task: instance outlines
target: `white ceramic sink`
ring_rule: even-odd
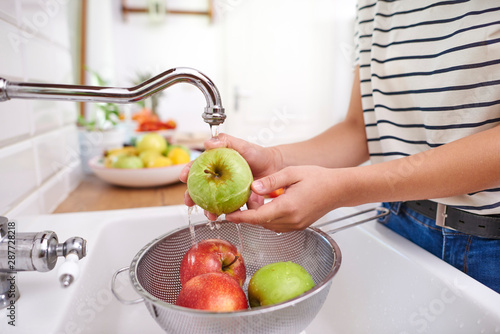
[[[489,289],[375,222],[371,222],[332,235],[342,250],[342,265],[334,280],[327,299],[319,314],[306,330],[306,334],[323,333],[500,333],[500,295]],[[88,241],[88,255],[80,263],[81,275],[73,285],[66,289],[60,287],[57,276],[58,263],[55,270],[47,273],[25,272],[17,274],[17,282],[22,296],[16,303],[16,327],[9,326],[6,310],[0,310],[0,333],[121,333],[163,333],[143,304],[123,305],[112,296],[110,288],[111,277],[117,269],[128,266],[137,252],[149,241],[175,228],[187,226],[187,209],[183,206],[165,207],[29,217],[17,221],[18,232],[55,231],[61,242],[72,236],[81,236]],[[122,296],[131,299],[138,297],[130,286],[126,275],[120,275],[116,285]],[[345,215],[357,209],[338,209],[327,215],[323,220]],[[203,218],[199,213],[192,220],[199,221]]]

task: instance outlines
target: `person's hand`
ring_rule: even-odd
[[[236,211],[226,215],[226,220],[238,223],[247,223],[256,224],[277,232],[284,232],[305,229],[328,212],[342,205],[341,200],[346,193],[344,187],[346,178],[342,176],[344,169],[330,169],[314,166],[297,166],[287,168],[253,182],[252,191],[259,195],[267,194],[274,190],[285,187],[284,193],[267,204],[256,206],[247,210]]]
[[[282,158],[280,152],[274,148],[266,148],[226,134],[220,134],[217,139],[209,139],[203,144],[207,150],[219,147],[226,147],[231,148],[239,152],[245,159],[248,163],[252,171],[253,176],[255,180],[278,171],[282,165]],[[246,207],[250,209],[255,209],[263,204],[264,198],[260,195],[252,193]],[[180,173],[180,180],[186,184],[192,162],[189,162]],[[184,202],[187,206],[191,206],[195,205],[186,190]],[[217,216],[211,213],[205,212],[206,216],[211,220],[215,220]]]

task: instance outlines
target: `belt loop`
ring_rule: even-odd
[[[400,215],[399,214],[401,208],[402,202],[389,202],[391,211],[392,212],[396,215]]]
[[[445,227],[445,221],[447,217],[446,211],[447,207],[446,205],[439,203],[437,203],[436,221],[436,225],[441,227]]]

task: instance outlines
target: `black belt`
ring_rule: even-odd
[[[451,229],[468,234],[486,238],[500,239],[500,216],[496,215],[495,216],[479,215],[467,212],[447,206],[439,205],[442,207],[438,209],[438,203],[427,200],[420,200],[418,201],[413,201],[403,202],[402,204],[411,209],[431,219],[435,219],[438,226]],[[443,210],[443,212],[438,213],[439,210]],[[440,217],[445,219],[439,219]]]

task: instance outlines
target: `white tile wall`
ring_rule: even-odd
[[[0,20],[0,40],[2,61],[0,63],[0,72],[8,79],[20,79],[24,77],[24,71],[22,58],[23,54],[23,45],[24,47],[22,32],[14,25],[6,21]]]
[[[0,215],[5,215],[12,219],[25,215],[33,215],[52,212],[57,206],[79,183],[82,177],[76,122],[77,116],[76,104],[71,102],[20,100],[15,99],[0,103]],[[74,84],[70,37],[75,32],[75,27],[71,27],[71,22],[76,22],[76,18],[70,18],[64,1],[19,0],[21,1],[0,1],[0,77],[13,81],[48,82]]]
[[[14,1],[0,1],[0,17],[1,17],[7,20],[15,21],[16,19],[16,2]]]
[[[36,163],[32,143],[28,140],[14,144],[0,150],[0,182],[1,186],[0,203],[0,212],[7,212],[20,202],[25,197],[37,189]]]
[[[27,41],[25,45],[28,50],[25,56],[26,57],[25,72],[27,80],[34,82],[70,83],[73,81],[71,57],[67,49],[62,49],[42,38],[35,37]]]
[[[68,193],[67,184],[65,177],[65,173],[61,171],[61,172],[56,174],[45,183],[40,189],[40,195],[42,202],[42,208],[43,212],[52,212],[66,197]]]
[[[28,138],[31,132],[31,115],[28,101],[22,100],[12,100],[0,103],[0,147],[7,145],[14,142]]]
[[[23,0],[21,3],[21,19],[22,23],[34,29],[36,29],[38,34],[51,41],[62,46],[66,46],[70,36],[70,30],[67,26],[68,17],[65,14],[68,1],[56,0]]]
[[[41,199],[40,195],[38,190],[30,194],[30,195],[23,199],[24,200],[11,210],[8,213],[7,217],[13,217],[38,215],[43,213]]]
[[[29,103],[32,110],[32,122],[33,134],[40,134],[54,129],[62,126],[62,115],[61,111],[57,107],[57,102],[53,101],[41,100],[30,100]]]
[[[56,173],[62,169],[64,165],[62,161],[64,153],[63,133],[60,131],[55,131],[39,136],[34,139],[35,155],[36,159],[38,162],[38,176],[41,184],[45,182]]]
[[[65,173],[66,185],[69,193],[70,192],[74,190],[75,190],[80,183],[80,181],[84,176],[83,168],[82,164],[78,159],[78,161],[70,165],[62,171]]]

